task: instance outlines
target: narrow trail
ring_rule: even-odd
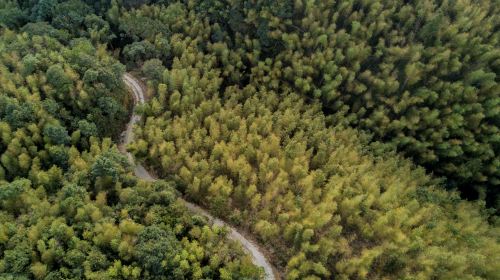
[[[266,258],[257,244],[247,238],[233,227],[208,213],[208,211],[194,204],[184,200],[181,197],[181,199],[189,210],[197,214],[204,216],[215,225],[227,227],[230,230],[229,235],[229,239],[239,242],[245,250],[251,257],[254,264],[264,269],[265,273],[264,279],[269,280],[276,280],[275,273],[271,264]],[[154,181],[155,179],[141,164],[134,164],[134,159],[131,153],[126,151],[126,146],[133,141],[133,126],[140,120],[140,116],[133,112],[129,122],[127,125],[125,130],[122,134],[122,138],[119,147],[121,152],[127,155],[130,162],[134,167],[134,172],[137,177],[147,181]],[[145,103],[144,93],[140,83],[130,74],[126,73],[123,77],[124,83],[132,90],[134,101],[134,105]]]

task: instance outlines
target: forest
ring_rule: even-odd
[[[245,234],[262,247],[276,271],[276,279],[451,279],[500,279],[500,3],[496,0],[335,1],[331,0],[0,0],[0,279],[268,279],[240,244],[229,237],[230,228],[217,226],[184,206],[183,199],[198,205]],[[134,176],[134,167],[117,148],[133,110],[142,117],[134,129],[135,140],[125,148],[160,180],[148,182]],[[141,79],[147,96],[146,104],[137,106],[122,77],[128,72]]]

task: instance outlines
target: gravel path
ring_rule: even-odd
[[[214,217],[201,207],[189,202],[182,200],[188,209],[193,212],[206,217],[214,224],[227,227],[230,231],[229,238],[240,243],[247,252],[252,258],[254,264],[263,268],[265,272],[265,280],[274,280],[275,278],[273,268],[260,249],[257,244],[247,238],[233,227],[218,218]],[[126,151],[126,146],[133,141],[133,126],[140,120],[140,116],[134,112],[124,132],[123,132],[120,146],[120,150],[127,155],[130,162],[134,165],[134,159],[132,155]],[[127,73],[124,75],[123,79],[127,86],[132,90],[135,103],[141,104],[145,102],[144,93],[140,83],[131,75]],[[139,164],[135,165],[134,172],[136,176],[144,180],[153,181],[156,179],[141,165]]]

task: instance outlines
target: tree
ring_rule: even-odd
[[[112,33],[109,23],[101,17],[94,14],[85,16],[84,23],[87,32],[89,36],[93,43],[108,43],[116,37],[116,35]]]
[[[159,81],[161,80],[165,68],[163,65],[161,60],[157,59],[152,59],[145,61],[141,69],[142,73],[148,78],[152,80]]]
[[[117,152],[118,151],[109,150],[97,158],[91,167],[90,173],[94,179],[98,177],[111,177],[113,181],[118,180],[120,173],[128,166],[128,162],[126,158],[122,155]]]
[[[89,14],[91,14],[92,10],[89,6],[79,0],[70,0],[57,4],[54,9],[54,13],[52,21],[52,25],[58,29],[65,29],[74,34],[78,35],[82,27],[85,17]]]
[[[12,273],[21,275],[25,274],[29,265],[31,261],[31,248],[26,243],[22,243],[9,250],[5,251],[4,261],[6,266],[6,271]]]
[[[64,69],[60,66],[62,65],[53,65],[48,68],[46,73],[47,77],[47,82],[54,87],[60,96],[62,96],[66,95],[70,92],[72,84],[72,82],[69,77],[65,74]]]
[[[34,55],[30,54],[29,54],[24,57],[23,57],[22,61],[23,65],[23,69],[22,74],[25,76],[27,76],[31,74],[36,70],[37,66],[40,62],[39,61]]]
[[[81,134],[85,137],[98,136],[98,132],[97,127],[93,122],[89,122],[86,120],[80,120],[78,123],[78,128],[81,132]]]
[[[40,22],[32,23],[34,22],[29,22],[21,28],[21,31],[27,33],[32,36],[36,35],[40,36],[44,36],[47,35],[54,39],[58,40],[62,42],[68,42],[70,38],[70,35],[68,31],[55,29],[53,26],[46,22]]]
[[[126,60],[132,62],[137,66],[142,64],[146,60],[152,58],[156,56],[156,51],[153,44],[148,41],[144,40],[145,41],[135,42],[123,48],[123,53]]]
[[[41,0],[36,4],[34,5],[31,11],[31,19],[34,21],[49,21],[53,17],[56,6],[57,6],[58,2],[57,0]]]
[[[47,124],[44,126],[43,133],[45,137],[47,137],[48,142],[57,145],[61,145],[68,144],[70,139],[68,132],[65,127],[61,126],[58,124]]]
[[[370,278],[398,279],[420,275],[424,278],[441,277],[445,274],[460,278],[465,274],[475,277],[494,274],[498,268],[474,261],[476,253],[485,257],[498,250],[493,227],[487,225],[484,207],[461,201],[456,193],[440,190],[435,180],[399,156],[387,145],[370,143],[370,137],[355,129],[344,126],[331,127],[333,120],[324,114],[320,101],[302,97],[314,91],[315,96],[322,97],[311,74],[322,62],[331,76],[324,79],[333,87],[343,85],[354,94],[366,95],[367,104],[358,102],[350,107],[338,107],[338,120],[347,123],[352,119],[362,119],[371,105],[375,117],[370,120],[380,128],[391,125],[388,108],[369,103],[368,87],[357,84],[358,80],[375,78],[367,71],[358,76],[354,73],[358,66],[339,63],[344,59],[355,61],[369,53],[362,45],[348,46],[334,53],[328,39],[321,38],[323,47],[317,45],[317,39],[286,38],[290,44],[302,44],[306,51],[300,53],[283,51],[282,56],[291,60],[287,62],[279,57],[262,58],[256,53],[260,48],[257,38],[247,40],[244,48],[230,48],[218,42],[204,45],[204,39],[184,30],[171,36],[173,58],[158,85],[152,83],[148,86],[157,93],[140,112],[145,120],[136,131],[131,151],[138,160],[145,162],[162,177],[173,177],[180,182],[180,189],[190,199],[203,204],[216,214],[225,216],[252,230],[261,242],[275,252],[281,262],[287,264],[286,275],[289,279]],[[421,64],[401,64],[403,76],[373,79],[373,93],[396,92],[402,83],[418,85]],[[419,101],[417,97],[403,91],[401,103],[388,98],[387,103],[396,102],[392,108],[405,112],[404,126],[420,125],[424,118],[435,119],[434,110],[421,115],[415,108]],[[482,245],[472,247],[456,233],[473,217],[479,217],[473,234]],[[241,52],[245,54],[246,79],[229,78],[228,71],[239,71],[236,67],[228,70],[229,65],[237,65]],[[454,252],[463,258],[459,266],[448,265],[443,255],[432,254],[436,247],[439,252]],[[396,48],[393,55],[410,60],[419,55],[408,48]],[[316,28],[312,21],[320,15],[311,14],[303,23],[306,30]],[[348,25],[354,34],[363,33],[363,23]],[[423,238],[427,240],[414,251],[410,241]],[[268,20],[270,39],[279,21]],[[350,36],[338,34],[337,40],[348,45]],[[210,27],[206,23],[194,23],[193,31]],[[443,147],[448,153],[459,154],[459,150],[452,147]],[[232,271],[221,270],[225,277],[236,277]],[[491,79],[478,74],[471,81]],[[426,147],[409,139],[418,150]],[[218,256],[211,261],[214,268],[218,263]],[[330,96],[342,99],[340,91]],[[429,261],[436,264],[432,268],[426,266]],[[455,231],[446,225],[456,225]],[[310,57],[314,52],[322,55]]]
[[[18,28],[22,26],[27,20],[27,16],[25,12],[18,7],[14,1],[7,1],[4,5],[0,4],[0,26],[4,26],[10,28]]]
[[[178,246],[179,246],[172,233],[164,230],[157,226],[148,226],[139,234],[135,252],[136,258],[144,269],[148,272],[151,277],[157,277],[166,273],[168,269],[172,269],[172,267],[163,265],[164,261],[171,259],[177,254]]]

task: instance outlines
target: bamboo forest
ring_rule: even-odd
[[[106,280],[129,279],[162,280],[188,279],[285,280],[359,279],[404,280],[500,280],[500,0],[15,0],[0,0],[0,280]]]

